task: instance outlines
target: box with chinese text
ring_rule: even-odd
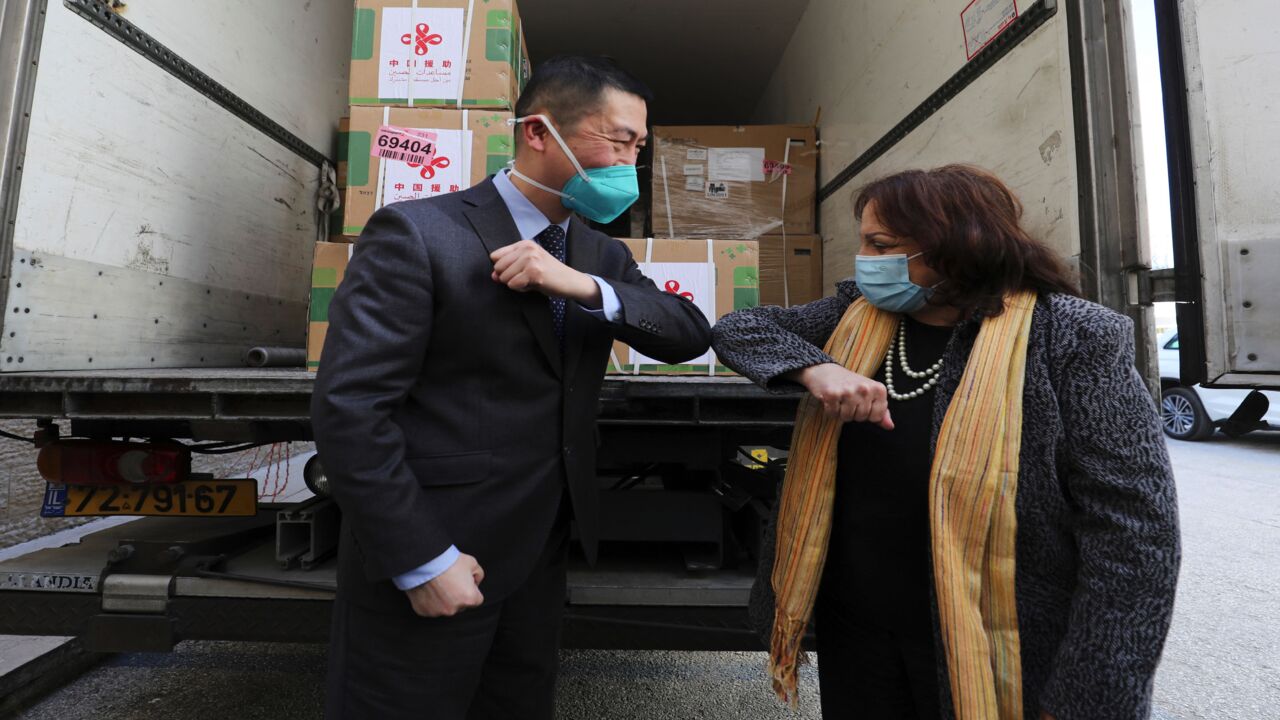
[[[754,241],[667,239],[624,239],[642,272],[662,290],[681,296],[695,304],[712,323],[731,311],[759,305],[758,246]],[[732,371],[717,361],[713,350],[679,364],[671,365],[645,356],[619,341],[615,343],[607,370],[613,374],[676,375],[732,375]]]
[[[344,199],[343,235],[358,236],[369,218],[377,209],[395,202],[430,197],[471,187],[506,166],[513,156],[513,134],[508,121],[512,114],[503,111],[376,107],[352,107],[347,146],[347,186]]]
[[[528,76],[529,68],[519,13],[513,0],[356,0],[348,100],[351,105],[512,109]]]

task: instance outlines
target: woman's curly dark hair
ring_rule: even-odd
[[[1012,191],[992,173],[976,167],[956,164],[929,170],[909,170],[878,179],[860,190],[855,203],[855,214],[860,220],[867,206],[874,201],[876,216],[892,234],[914,240],[924,254],[922,259],[946,280],[938,287],[929,302],[995,315],[1003,310],[1003,298],[1010,292],[1026,289],[1044,293],[1079,295],[1078,285],[1060,257],[1044,243],[1031,237],[1020,224],[1022,205]]]

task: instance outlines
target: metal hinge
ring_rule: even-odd
[[[1126,271],[1128,294],[1127,300],[1130,305],[1148,306],[1160,302],[1176,302],[1176,294],[1175,271],[1171,268],[1153,270],[1146,268],[1137,268]]]

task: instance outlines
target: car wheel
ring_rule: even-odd
[[[1181,440],[1202,440],[1211,436],[1215,430],[1213,424],[1207,415],[1199,398],[1192,389],[1184,387],[1174,387],[1163,390],[1161,404],[1161,415],[1164,431],[1170,438]]]

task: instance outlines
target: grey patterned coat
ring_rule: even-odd
[[[1145,719],[1150,713],[1153,677],[1171,620],[1180,552],[1173,477],[1154,403],[1133,366],[1132,321],[1091,302],[1055,293],[1040,298],[1033,315],[1027,361],[1017,513],[1016,600],[1020,631],[1026,720],[1038,720],[1043,710],[1059,720]],[[723,362],[767,389],[787,388],[783,373],[833,360],[821,350],[848,306],[859,294],[853,282],[843,282],[834,296],[795,308],[762,307],[734,312],[714,327],[714,347]],[[934,407],[933,443],[981,324],[975,318],[958,325],[947,347]],[[947,671],[940,661],[939,682],[944,717],[953,717]],[[935,638],[940,646],[935,605]]]

